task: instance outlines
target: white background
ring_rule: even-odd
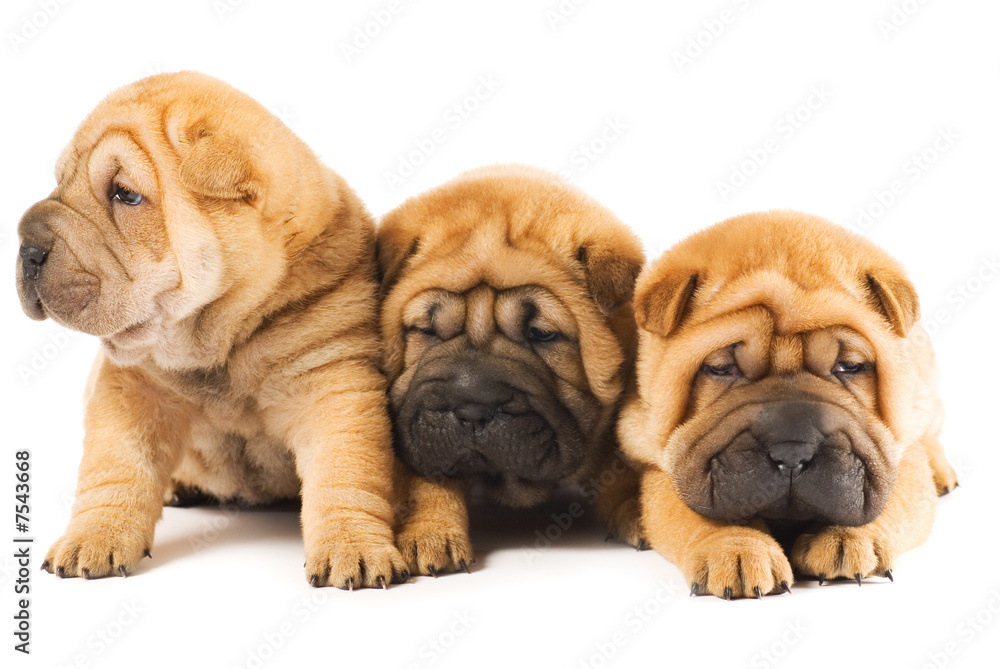
[[[555,23],[559,2],[407,0],[369,43],[348,59],[343,49],[389,1],[328,3],[190,0],[155,3],[97,1],[5,0],[0,15],[3,102],[0,106],[0,252],[8,267],[8,287],[0,293],[3,353],[0,380],[4,434],[0,474],[0,634],[3,666],[294,667],[310,665],[392,667],[553,666],[792,666],[993,667],[1000,649],[1000,573],[997,569],[998,475],[996,365],[999,283],[987,268],[1000,249],[996,199],[1000,4],[986,1],[847,0],[815,4],[789,0],[676,2],[589,0]],[[128,580],[62,581],[38,571],[41,557],[65,526],[81,449],[81,393],[96,341],[22,316],[13,287],[17,221],[25,208],[51,191],[53,162],[81,120],[112,89],[149,73],[194,68],[227,80],[272,108],[354,187],[376,215],[466,169],[499,161],[523,161],[563,172],[636,229],[652,257],[693,230],[738,213],[774,207],[799,208],[857,228],[860,207],[874,211],[865,233],[905,263],[922,297],[925,323],[933,319],[948,416],[943,439],[963,486],[941,502],[936,528],[928,543],[899,559],[895,583],[796,585],[791,595],[739,602],[687,597],[679,571],[658,555],[602,542],[603,532],[586,518],[575,522],[548,550],[534,551],[535,537],[568,508],[565,499],[527,514],[476,508],[473,519],[478,561],[473,574],[421,579],[387,591],[342,592],[307,588],[295,513],[167,509],[150,560]],[[13,452],[32,450],[32,656],[13,652]],[[447,137],[394,189],[385,178],[437,128]],[[766,161],[725,199],[718,188],[771,138]],[[452,106],[473,95],[482,76],[497,84],[458,125]],[[900,195],[879,211],[877,194],[898,179]],[[932,148],[941,131],[954,137],[941,153]],[[923,169],[911,161],[925,152],[934,161]],[[798,112],[797,128],[783,117]],[[579,151],[592,144],[593,160]]]

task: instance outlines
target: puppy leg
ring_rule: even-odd
[[[383,378],[375,368],[329,369],[298,378],[295,385],[305,390],[265,413],[273,428],[283,434],[295,453],[297,471],[302,483],[302,503],[301,520],[305,551],[307,580],[315,587],[330,585],[344,589],[359,587],[384,587],[390,582],[401,579],[406,566],[393,542],[391,496],[392,454]]]
[[[710,594],[728,599],[735,597],[760,597],[766,594],[781,594],[793,581],[791,566],[777,541],[767,533],[765,526],[735,526],[708,519],[691,510],[681,499],[670,477],[659,470],[648,470],[643,475],[641,489],[642,523],[652,547],[677,565],[682,571],[694,594]]]
[[[891,577],[896,556],[922,543],[929,536],[933,522],[937,497],[933,477],[924,448],[917,443],[905,453],[901,462],[897,481],[886,507],[878,518],[869,524],[857,527],[831,526],[815,534],[804,534],[796,540],[791,553],[792,564],[801,573],[818,577],[821,581],[838,577],[857,580],[860,586],[861,579],[873,575]]]
[[[641,550],[647,545],[642,526],[639,493],[639,475],[618,455],[612,455],[604,464],[599,473],[591,483],[590,487],[596,490],[595,512],[607,527],[608,537],[618,539]]]
[[[448,480],[434,481],[412,473],[401,464],[397,464],[397,479],[400,491],[405,494],[405,502],[400,514],[400,524],[396,539],[396,543],[412,573],[435,576],[439,573],[460,570],[468,571],[468,566],[473,560],[473,552],[469,538],[468,515],[464,488],[459,482]]]
[[[927,454],[932,472],[936,490],[939,496],[943,496],[955,488],[958,484],[956,472],[948,461],[941,444],[937,437],[926,436],[921,440]]]
[[[135,369],[124,369],[99,360],[92,394],[86,407],[84,450],[71,520],[64,535],[50,548],[42,568],[58,575],[91,578],[112,575],[127,576],[144,556],[149,556],[153,541],[155,522],[162,516],[163,497],[181,448],[188,438],[185,414],[174,398],[167,397]]]

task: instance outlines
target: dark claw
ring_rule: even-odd
[[[859,587],[862,585],[862,577],[860,573],[856,573],[855,575],[855,579]]]
[[[309,579],[310,585],[315,588],[320,588],[320,580],[318,574],[312,574]]]
[[[691,584],[690,596],[694,597],[699,595],[699,586],[697,582]]]
[[[610,531],[606,536],[604,540],[605,543],[609,542],[613,537],[613,535]]]
[[[143,555],[146,558],[151,558],[151,553],[149,549],[148,548],[144,550]]]
[[[437,578],[438,574],[438,573],[434,566],[430,565],[427,568],[428,573],[434,578]]]
[[[408,570],[403,570],[400,575],[401,581],[405,583],[409,581],[411,576]]]
[[[637,552],[638,551],[642,551],[647,550],[648,546],[646,541],[643,537],[638,543],[636,547]]]
[[[65,574],[65,572],[64,568],[60,566],[61,567],[57,567],[56,571],[56,575],[60,578],[64,578]]]
[[[894,582],[893,574],[892,574],[891,570],[887,569],[886,568],[884,576],[890,580],[890,582]]]
[[[791,594],[791,590],[787,582],[786,581],[782,581],[780,585],[781,585],[782,591],[785,593]]]
[[[380,587],[381,589],[386,590],[387,586],[385,576],[379,575],[375,581],[376,587]]]
[[[760,587],[755,587],[754,586],[753,591],[755,595],[758,600],[762,600],[763,599],[763,595],[762,591]]]
[[[821,586],[825,583],[826,579],[826,575],[824,574],[819,574],[817,578],[818,578],[818,584]]]
[[[40,567],[40,570],[48,572],[50,567],[49,560],[44,560]]]
[[[468,574],[471,574],[469,567],[465,560],[464,559],[459,561],[459,566],[461,570]]]
[[[732,588],[727,586],[724,590],[723,597],[725,600],[730,601],[732,598]]]
[[[85,568],[81,570],[82,577],[85,579],[89,579],[90,578],[90,574],[89,569]]]
[[[123,565],[119,567],[118,571],[118,575],[123,578],[127,577],[128,573],[124,565]]]

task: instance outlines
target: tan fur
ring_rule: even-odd
[[[623,451],[646,465],[641,488],[642,521],[651,545],[678,565],[697,592],[737,598],[779,592],[792,581],[792,570],[821,578],[862,577],[889,573],[898,555],[926,539],[933,521],[935,492],[942,495],[957,484],[937,440],[942,411],[934,390],[933,361],[925,332],[913,326],[920,315],[916,295],[902,268],[872,243],[816,217],[785,210],[736,217],[687,238],[645,269],[637,283],[635,302],[640,331],[636,383],[627,396],[618,429]],[[811,392],[855,415],[870,444],[871,476],[888,492],[886,505],[874,522],[857,527],[828,527],[800,536],[787,558],[762,520],[740,526],[709,519],[692,510],[683,500],[694,445],[726,420],[743,420],[726,398],[726,389],[699,371],[704,364],[718,366],[735,361],[749,382],[740,391],[744,399],[776,393]],[[873,362],[876,370],[840,385],[827,372],[842,357]]]
[[[410,200],[384,218],[377,234],[384,293],[381,319],[391,407],[403,400],[417,367],[430,347],[420,330],[433,326],[442,338],[463,337],[469,344],[555,376],[554,394],[594,436],[592,450],[585,464],[563,484],[580,484],[603,473],[613,481],[603,487],[595,505],[615,535],[637,544],[641,535],[634,493],[635,475],[613,458],[613,418],[632,365],[635,331],[630,302],[634,280],[644,258],[635,237],[605,209],[547,172],[519,166],[498,166],[471,171],[449,183]],[[464,487],[454,480],[429,481],[401,464],[398,471],[401,513],[397,542],[412,572],[424,574],[460,568],[472,560]],[[519,340],[523,314],[518,310],[522,299],[533,300],[546,327],[565,333],[569,340],[538,354]],[[501,491],[501,501],[518,507],[542,500],[542,491],[514,486]],[[432,316],[427,315],[430,301],[439,305]]]
[[[314,584],[353,587],[383,585],[406,570],[392,539],[390,428],[385,403],[385,381],[379,367],[373,221],[354,192],[284,125],[250,98],[218,80],[191,72],[153,76],[114,92],[85,120],[57,165],[57,190],[26,213],[20,228],[22,244],[41,244],[52,248],[36,285],[19,284],[26,312],[102,337],[87,404],[85,445],[76,502],[67,533],[51,548],[44,566],[60,576],[127,574],[152,547],[154,525],[173,489],[195,489],[215,498],[255,504],[301,495],[307,578]],[[117,184],[144,196],[136,207],[109,198]]]

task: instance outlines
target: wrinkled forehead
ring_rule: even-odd
[[[793,335],[835,327],[846,327],[866,337],[873,328],[879,329],[880,317],[860,292],[831,281],[828,286],[806,287],[780,274],[767,271],[730,280],[717,282],[701,288],[695,298],[690,321],[694,327],[728,315],[755,309],[765,311],[769,323],[768,330],[779,336]]]
[[[107,109],[103,106],[94,111],[76,132],[72,140],[64,149],[56,161],[54,172],[57,183],[62,184],[70,180],[83,168],[92,168],[92,158],[97,154],[126,147],[135,148],[144,153],[148,154],[165,144],[164,128],[156,119],[157,115],[145,105],[132,103]]]
[[[456,292],[434,287],[416,294],[403,308],[402,319],[405,324],[410,325],[433,323],[436,327],[459,331],[463,325],[473,321],[491,320],[514,328],[536,319],[550,324],[567,334],[575,334],[576,326],[568,307],[554,294],[542,285],[526,285],[498,288],[482,282],[466,291]]]
[[[569,295],[582,296],[585,289],[584,279],[575,275],[570,268],[550,251],[527,243],[514,244],[496,240],[495,233],[473,231],[463,243],[455,245],[449,250],[435,249],[424,257],[416,256],[411,266],[393,289],[389,300],[401,306],[409,303],[421,293],[434,289],[460,295],[468,293],[477,286],[485,285],[498,292],[522,293],[539,301],[543,293],[548,295],[547,300],[563,300]],[[537,289],[533,292],[529,291],[530,286]]]

